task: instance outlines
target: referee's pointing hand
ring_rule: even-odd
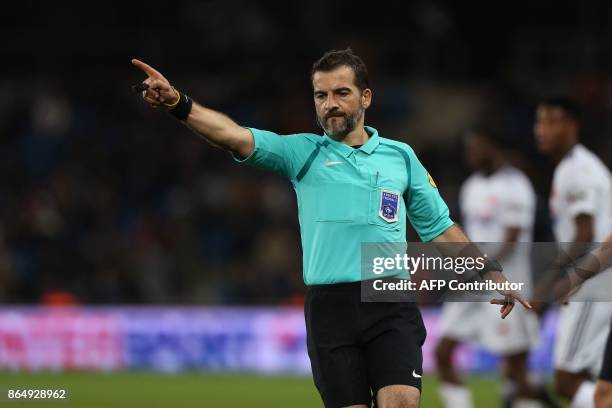
[[[149,65],[137,59],[132,59],[131,63],[145,73],[148,77],[142,82],[149,86],[147,90],[143,91],[143,99],[153,107],[166,107],[171,106],[177,102],[180,96],[170,84],[168,80],[158,71]]]

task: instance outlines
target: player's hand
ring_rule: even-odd
[[[142,83],[149,85],[148,89],[142,92],[143,99],[153,107],[163,107],[174,104],[180,96],[178,94],[165,77],[158,71],[149,65],[137,59],[132,59],[131,63],[136,67],[143,71],[148,77]]]

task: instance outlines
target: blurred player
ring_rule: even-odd
[[[497,258],[503,260],[505,271],[512,276],[511,281],[530,283],[529,246],[514,244],[520,242],[531,242],[536,200],[534,191],[527,177],[520,171],[506,162],[498,139],[487,128],[478,128],[468,132],[466,140],[466,161],[475,172],[463,184],[460,191],[460,204],[464,227],[467,235],[476,242],[504,243],[490,246]],[[441,379],[440,396],[447,408],[465,408],[473,406],[471,394],[452,365],[453,352],[461,342],[472,341],[503,357],[504,375],[513,386],[518,400],[535,400],[540,393],[528,380],[527,360],[528,352],[538,341],[538,324],[536,315],[523,309],[502,321],[487,303],[461,301],[444,303],[440,323],[441,340],[436,349],[437,364]]]
[[[579,143],[580,117],[580,106],[568,98],[551,98],[541,102],[537,108],[534,129],[538,149],[558,163],[554,173],[550,201],[550,208],[556,240],[560,243],[568,242],[585,243],[603,240],[609,232],[612,224],[612,175],[598,157]],[[554,377],[555,389],[558,394],[571,400],[573,407],[593,407],[595,384],[593,380],[600,367],[607,334],[612,316],[612,304],[595,300],[609,298],[611,286],[609,277],[601,276],[584,285],[577,293],[571,296],[569,305],[561,306],[554,353]]]
[[[604,243],[599,247],[590,253],[582,257],[577,261],[575,266],[569,270],[567,274],[560,280],[556,286],[555,294],[562,300],[569,294],[574,292],[586,281],[596,276],[603,271],[610,273],[610,268],[612,265],[612,235],[609,235]],[[603,362],[596,385],[594,402],[596,408],[607,408],[612,407],[612,330],[608,335],[604,355]]]

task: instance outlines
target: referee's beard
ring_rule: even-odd
[[[341,141],[356,128],[366,109],[360,106],[355,112],[351,114],[338,111],[332,111],[323,116],[317,115],[317,121],[327,135],[337,141]],[[335,117],[338,119],[330,119]]]

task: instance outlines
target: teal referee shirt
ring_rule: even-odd
[[[376,129],[365,126],[370,137],[366,144],[356,149],[335,140],[326,135],[322,136],[306,133],[282,136],[272,132],[251,128],[255,145],[252,153],[244,159],[234,158],[239,162],[275,171],[291,180],[296,193],[303,251],[303,277],[306,284],[311,285],[361,281],[361,244],[366,242],[379,243],[406,243],[406,217],[423,241],[430,241],[453,225],[448,208],[440,196],[435,184],[408,144],[380,137]]]

